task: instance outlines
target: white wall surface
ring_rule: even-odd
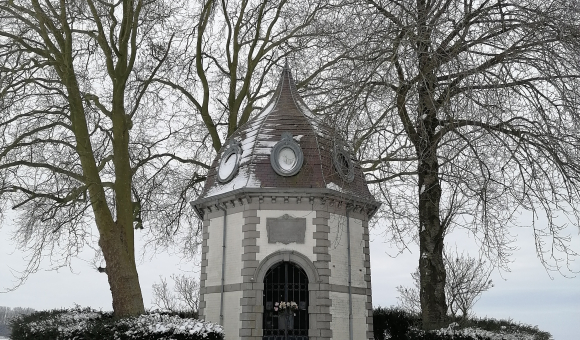
[[[224,307],[223,311],[224,315],[224,324],[225,340],[235,340],[239,339],[239,330],[241,327],[240,315],[241,311],[240,300],[242,297],[242,291],[236,291],[232,292],[224,292]],[[204,310],[205,317],[205,321],[207,321],[220,324],[220,311],[221,293],[213,293],[209,294],[205,294],[204,299],[206,302],[206,306]]]
[[[204,311],[204,317],[205,321],[216,323],[220,323],[219,313],[220,309],[220,293],[213,293],[209,294],[205,293],[204,296],[205,306]]]
[[[347,233],[346,217],[335,214],[330,214],[329,223],[330,230],[329,237],[330,243],[329,252],[331,256],[330,268],[331,270],[330,284],[348,285],[348,252],[347,248],[348,244]],[[353,287],[362,287],[366,288],[366,284],[364,280],[365,268],[364,269],[363,236],[363,232],[362,221],[350,217],[350,222],[349,226],[350,230],[351,264],[351,281]]]
[[[242,265],[241,255],[243,254],[242,239],[243,239],[242,226],[244,223],[243,212],[227,215],[226,222],[226,246],[225,277],[225,284],[242,283],[241,271]],[[206,258],[208,262],[206,270],[207,276],[205,286],[212,286],[221,285],[222,257],[223,227],[223,216],[211,220],[208,229],[209,234],[208,245],[209,249]]]
[[[333,333],[332,340],[349,340],[349,299],[348,294],[344,293],[330,292],[330,297],[332,300],[332,305],[330,308],[332,319],[330,328],[332,329]],[[366,333],[367,329],[366,318],[367,313],[365,305],[366,296],[353,294],[352,297],[353,304],[352,308],[353,314],[353,340],[366,339]]]

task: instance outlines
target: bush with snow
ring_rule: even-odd
[[[475,318],[467,319],[458,317],[457,322],[450,323],[449,327],[438,330],[430,331],[425,331],[421,330],[421,320],[420,316],[395,307],[387,308],[378,307],[373,310],[373,323],[375,340],[433,340],[552,340],[550,333],[541,331],[536,327],[515,323],[510,320],[480,319]]]
[[[114,319],[112,313],[98,311],[87,308],[83,309],[77,307],[69,310],[62,310],[42,311],[18,318],[12,321],[12,329],[11,340],[91,340],[104,339],[129,340],[222,340],[224,335],[222,326],[212,323],[165,313],[153,312],[135,317]]]

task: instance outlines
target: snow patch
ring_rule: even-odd
[[[468,337],[474,340],[485,338],[484,339],[488,338],[492,340],[534,340],[535,336],[531,334],[519,333],[509,333],[501,331],[498,333],[476,328],[452,329],[455,328],[450,325],[450,327],[441,329],[435,331],[436,334],[441,335],[459,336]]]
[[[248,182],[248,175],[246,171],[240,169],[235,177],[229,182],[222,184],[215,182],[214,186],[209,190],[206,196],[207,197],[215,196],[220,194],[238,189],[246,186]]]
[[[132,317],[119,320],[106,326],[117,338],[122,334],[131,337],[143,338],[143,335],[154,333],[172,333],[169,335],[186,334],[198,334],[204,338],[212,333],[224,334],[222,326],[215,324],[194,319],[181,318],[177,316],[164,315],[157,312],[152,313],[136,317]],[[104,318],[108,318],[107,313],[99,312],[89,309],[82,309],[78,308],[53,315],[50,315],[40,320],[31,322],[27,324],[29,331],[33,334],[51,333],[56,331],[66,338],[75,337],[78,335],[100,326],[94,323]]]
[[[343,192],[344,192],[342,188],[333,182],[331,182],[326,185],[326,188],[334,190],[342,193]]]

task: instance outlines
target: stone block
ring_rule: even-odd
[[[313,263],[316,268],[319,269],[328,269],[329,267],[329,262],[325,261],[314,261]]]
[[[244,253],[259,253],[259,246],[244,246]]]
[[[248,305],[255,305],[256,303],[256,299],[254,298],[241,298],[240,300],[240,304],[241,306]]]
[[[328,218],[324,218],[316,217],[317,218],[313,218],[312,223],[313,225],[317,225],[319,224],[324,225],[328,225]]]
[[[310,338],[315,337],[319,337],[320,335],[320,330],[318,329],[309,329],[308,331],[308,335]]]
[[[256,297],[256,291],[254,290],[244,290],[243,293],[243,297],[254,298]]]
[[[331,243],[331,241],[327,239],[316,239],[315,242],[315,246],[318,247],[330,247]],[[328,252],[327,250],[326,252]]]
[[[324,218],[329,219],[330,217],[330,213],[327,211],[321,210],[317,210],[316,213],[316,217],[319,218]]]
[[[259,224],[260,222],[260,218],[256,216],[252,217],[247,217],[244,219],[244,223],[247,224]]]
[[[317,232],[330,233],[330,227],[327,225],[316,225],[315,230]]]
[[[253,320],[242,320],[242,324],[241,326],[242,328],[246,328],[255,329],[256,327],[256,322]]]
[[[326,232],[314,232],[313,234],[313,238],[316,239],[327,240],[328,238],[328,233]]]
[[[239,336],[242,337],[248,337],[252,335],[252,329],[250,328],[241,328],[239,331]]]
[[[332,338],[333,334],[331,329],[320,329],[320,331],[321,337]]]
[[[328,247],[320,247],[317,246],[313,247],[313,253],[316,254],[320,254],[318,253],[324,254],[328,254]]]
[[[255,323],[256,317],[257,317],[255,313],[251,312],[250,313],[246,313],[242,312],[241,314],[240,312],[240,321],[254,321]],[[242,328],[250,328],[248,327],[243,327],[242,325]],[[254,326],[255,328],[255,325]]]
[[[256,231],[257,229],[257,224],[244,224],[242,227],[242,232]]]
[[[242,261],[255,261],[256,259],[256,253],[249,253],[245,254],[242,254]]]
[[[312,293],[318,300],[323,299],[329,299],[330,295],[330,292],[327,290],[323,291],[313,291]]]
[[[243,212],[243,216],[244,218],[251,217],[257,217],[257,210],[253,209],[249,209],[251,210],[246,210]]]
[[[256,246],[257,242],[258,241],[254,238],[244,238],[242,241],[242,246]]]
[[[244,276],[252,276],[255,272],[255,268],[244,268],[242,269],[241,270],[241,275]]]
[[[260,238],[260,232],[258,231],[246,231],[243,233],[244,238]]]

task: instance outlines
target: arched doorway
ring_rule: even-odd
[[[291,262],[285,261],[276,264],[269,269],[264,277],[263,306],[264,304],[263,325],[263,340],[308,340],[308,307],[309,303],[308,292],[308,278],[303,269]]]

